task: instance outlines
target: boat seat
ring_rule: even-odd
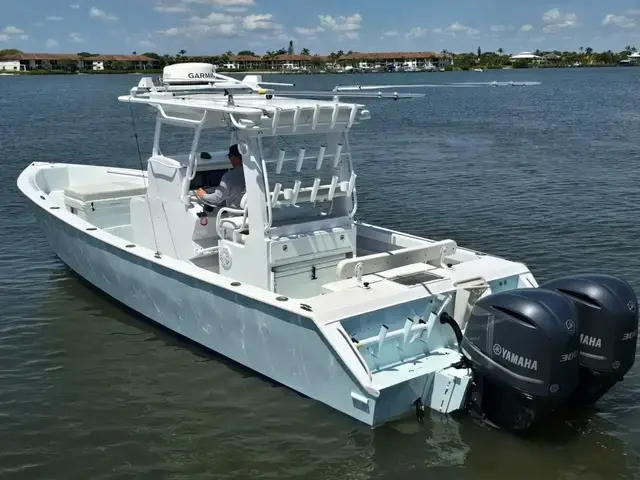
[[[217,232],[220,238],[228,238],[227,234],[230,234],[232,238],[236,241],[240,239],[244,240],[248,234],[248,218],[247,197],[245,192],[240,203],[240,209],[236,209],[225,207],[219,209],[216,221]]]
[[[76,201],[82,203],[131,197],[146,194],[147,189],[142,183],[126,181],[108,181],[108,182],[96,184],[85,184],[73,185],[64,189],[65,197]]]

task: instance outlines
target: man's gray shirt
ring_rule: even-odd
[[[246,191],[246,187],[243,168],[234,168],[224,174],[222,177],[219,185],[213,193],[204,195],[203,200],[209,204],[220,206],[224,203],[226,207],[240,209],[240,203],[243,196]]]

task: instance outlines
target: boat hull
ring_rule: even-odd
[[[72,270],[104,293],[138,313],[195,342],[310,397],[321,401],[370,425],[374,424],[374,408],[368,414],[345,403],[344,399],[351,398],[350,392],[357,392],[364,398],[369,397],[343,369],[311,320],[231,292],[211,284],[148,261],[135,255],[124,252],[69,225],[35,205],[33,211],[53,251]]]
[[[104,293],[138,313],[174,332],[294,390],[330,406],[370,426],[376,426],[410,413],[414,399],[422,396],[426,404],[440,401],[432,397],[433,377],[428,375],[416,376],[382,391],[377,398],[369,394],[349,373],[311,319],[251,299],[120,250],[68,224],[36,204],[32,210],[52,249],[69,268]]]
[[[70,165],[36,163],[25,169],[18,180],[18,186],[26,198],[53,252],[74,272],[98,289],[135,312],[192,341],[266,377],[369,425],[376,426],[413,412],[415,403],[420,398],[424,406],[447,414],[462,407],[471,376],[450,366],[460,360],[459,352],[435,345],[433,355],[423,356],[389,368],[372,372],[344,329],[344,324],[380,325],[393,319],[404,322],[411,312],[423,309],[428,301],[426,297],[389,306],[361,316],[363,312],[338,320],[319,320],[295,300],[282,297],[270,302],[273,293],[235,282],[186,262],[162,255],[157,258],[153,251],[98,228],[67,209],[59,192],[74,175],[85,177],[92,172],[66,172]]]

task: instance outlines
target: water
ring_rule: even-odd
[[[423,426],[411,418],[373,430],[329,408],[272,383],[149,324],[142,322],[81,282],[51,252],[15,184],[19,172],[31,161],[79,162],[137,168],[138,163],[128,106],[115,100],[138,81],[139,76],[93,76],[0,77],[0,312],[0,478],[80,478],[354,479],[421,478],[458,479],[614,479],[640,476],[640,364],[594,408],[530,438],[521,439],[489,429],[464,416],[446,417],[430,412]],[[606,271],[622,275],[640,292],[640,257],[636,256],[640,227],[637,222],[640,113],[640,69],[611,68],[430,74],[294,77],[300,89],[329,88],[338,82],[422,83],[426,82],[538,80],[541,86],[522,88],[430,89],[423,100],[367,102],[374,118],[354,131],[352,138],[359,178],[359,219],[438,239],[453,238],[461,244],[526,262],[540,282],[568,272]],[[142,137],[151,131],[150,115],[141,106],[133,110]],[[142,150],[149,153],[150,139],[143,138]],[[291,81],[292,77],[272,77],[271,81]]]

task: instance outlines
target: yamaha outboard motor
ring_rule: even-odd
[[[566,296],[551,290],[532,288],[499,292],[480,299],[475,305],[467,323],[461,348],[474,371],[474,383],[469,400],[470,409],[498,427],[513,430],[522,430],[530,427],[547,414],[566,402],[578,384],[578,353],[579,341],[576,329],[578,318],[573,302]]]
[[[547,282],[541,288],[556,290],[571,299],[577,308],[579,319],[580,352],[579,359],[580,368],[579,385],[571,399],[571,404],[590,405],[597,401],[630,370],[635,361],[638,323],[638,312],[637,297],[628,283],[614,276],[599,274],[589,274],[564,277]]]

